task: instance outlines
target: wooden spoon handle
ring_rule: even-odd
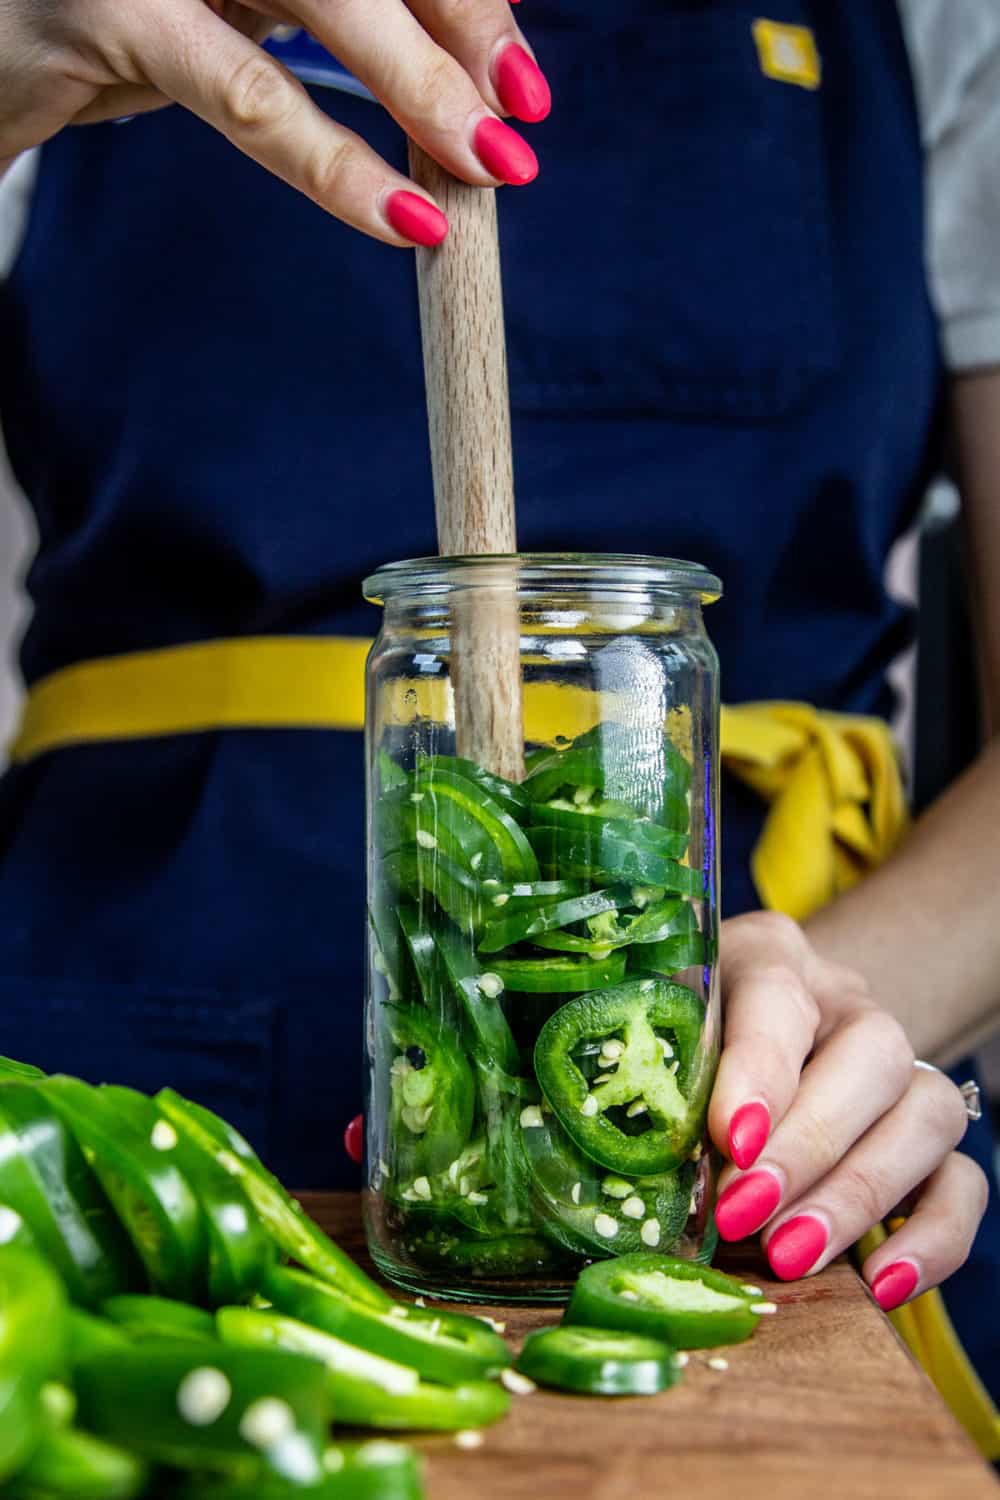
[[[450,234],[439,248],[417,250],[418,286],[439,553],[443,555],[515,554],[516,538],[509,403],[495,193],[458,182],[418,147],[410,143],[410,166],[413,179],[433,195],[451,222]],[[518,601],[513,573],[510,582],[456,596],[452,644],[452,676],[455,698],[457,752],[514,781],[524,777]]]

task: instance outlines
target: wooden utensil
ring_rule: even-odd
[[[441,247],[417,250],[417,274],[439,553],[448,556],[517,553],[508,388],[495,193],[458,182],[417,146],[410,144],[410,170],[415,181],[433,195],[452,225]],[[518,603],[514,570],[498,570],[495,584],[476,583],[455,597],[452,639],[452,668],[458,753],[513,781],[523,778],[523,741]]]

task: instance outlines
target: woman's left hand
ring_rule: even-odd
[[[867,1258],[862,1271],[877,1300],[887,1311],[943,1280],[965,1262],[987,1203],[985,1174],[967,1156],[954,1152],[968,1125],[964,1098],[943,1072],[918,1068],[902,1026],[875,1002],[862,975],[821,959],[798,924],[776,913],[756,913],[723,923],[720,966],[725,1008],[725,1040],[709,1116],[712,1138],[733,1164],[721,1173],[716,1218],[722,1238],[736,1241],[759,1231],[774,1274],[789,1281],[819,1270],[906,1201],[907,1223]]]

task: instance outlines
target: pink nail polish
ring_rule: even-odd
[[[919,1281],[919,1271],[910,1261],[897,1261],[882,1269],[875,1277],[871,1285],[872,1295],[884,1311],[890,1311],[898,1307],[910,1297]]]
[[[519,120],[530,123],[540,122],[548,116],[551,108],[551,93],[547,80],[535,61],[523,47],[513,42],[499,56],[494,67],[494,81],[502,106]]]
[[[719,1198],[715,1210],[715,1218],[721,1237],[728,1241],[740,1240],[760,1229],[776,1209],[781,1197],[781,1185],[772,1172],[756,1170],[732,1183]]]
[[[517,132],[496,117],[483,117],[474,131],[474,145],[481,162],[490,174],[509,185],[526,185],[538,175],[538,160],[532,148]]]
[[[824,1224],[813,1215],[801,1214],[787,1221],[778,1228],[768,1241],[767,1256],[772,1269],[781,1280],[793,1280],[802,1277],[814,1266],[826,1247],[828,1239],[828,1232]]]
[[[742,1170],[749,1168],[758,1157],[767,1140],[770,1128],[770,1117],[768,1109],[762,1102],[754,1101],[740,1107],[732,1117],[729,1130],[729,1153],[734,1163]]]
[[[449,225],[446,216],[432,203],[415,193],[400,190],[392,193],[385,202],[385,216],[391,226],[401,235],[419,245],[431,247],[440,243],[448,233]]]

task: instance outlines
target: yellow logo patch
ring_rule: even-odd
[[[821,61],[814,34],[810,28],[759,18],[753,22],[752,30],[762,72],[770,78],[812,90],[820,88],[822,70]]]

